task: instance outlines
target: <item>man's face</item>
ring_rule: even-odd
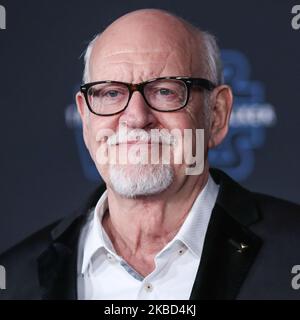
[[[183,29],[176,30],[169,24],[146,23],[141,17],[127,21],[122,21],[106,30],[96,42],[92,52],[90,63],[90,82],[108,80],[112,80],[130,83],[138,83],[159,77],[172,76],[202,77],[199,59],[195,59],[199,53],[189,41],[187,31]],[[161,187],[155,186],[147,194],[160,192],[173,183],[180,183],[185,179],[186,171],[186,163],[175,164],[171,161],[170,165],[138,164],[115,165],[99,163],[99,148],[107,142],[101,138],[101,132],[109,131],[117,133],[122,125],[126,127],[127,131],[136,130],[144,130],[149,132],[153,129],[165,129],[169,132],[176,129],[183,133],[185,129],[197,129],[206,127],[205,115],[204,94],[201,90],[191,89],[190,98],[186,107],[174,112],[160,112],[149,108],[140,92],[134,92],[126,109],[118,114],[110,116],[98,116],[88,111],[82,96],[77,95],[77,101],[83,122],[85,142],[94,161],[103,179],[109,187],[116,189],[115,183],[129,184],[128,178],[133,185],[142,180],[144,184],[150,184],[150,180]],[[111,147],[121,153],[125,150],[129,151],[136,143],[126,144],[126,150],[122,144]],[[159,176],[159,181],[152,181],[153,176]],[[151,154],[151,144],[148,144],[149,154]],[[135,195],[140,195],[144,191],[140,191]],[[172,145],[170,153],[174,153]],[[141,190],[146,188],[142,185]]]

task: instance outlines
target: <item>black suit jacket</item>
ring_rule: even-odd
[[[208,227],[201,259],[190,299],[300,299],[300,290],[293,289],[291,283],[292,279],[295,275],[291,273],[292,267],[300,264],[300,206],[268,196],[250,192],[243,188],[222,172],[218,170],[211,170],[212,177],[220,186],[219,194]],[[103,185],[94,193],[83,207],[72,215],[45,228],[36,233],[0,256],[0,264],[6,268],[7,277],[6,290],[0,290],[0,299],[77,299],[77,255],[79,234],[87,216],[87,212],[94,207],[105,188]]]

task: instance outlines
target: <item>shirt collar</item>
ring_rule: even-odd
[[[187,217],[176,235],[166,246],[160,253],[173,246],[174,244],[179,242],[184,244],[196,257],[200,258],[201,256],[205,235],[213,208],[219,191],[219,187],[209,175],[208,182],[197,197]],[[99,199],[87,226],[86,235],[86,240],[84,246],[82,265],[81,272],[85,273],[89,263],[96,251],[103,249],[112,254],[115,258],[119,259],[108,236],[107,235],[102,225],[102,219],[108,208],[107,190],[105,191]]]
[[[94,209],[90,218],[86,232],[86,238],[84,246],[82,267],[81,272],[84,273],[87,268],[89,263],[96,251],[104,249],[114,255],[115,255],[115,251],[111,242],[104,229],[102,225],[102,219],[104,215],[108,208],[107,190],[106,189],[100,198],[96,205],[95,209]]]
[[[201,257],[205,237],[207,229],[213,208],[215,204],[219,189],[219,187],[209,175],[208,181],[205,186],[199,194],[196,199],[188,215],[183,224],[176,235],[172,241],[180,241],[184,243],[192,252],[195,255],[199,258]]]

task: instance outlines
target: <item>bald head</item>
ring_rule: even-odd
[[[99,52],[105,55],[118,52],[118,50],[131,52],[136,49],[148,52],[156,48],[165,48],[166,51],[172,48],[182,49],[190,51],[195,48],[196,33],[183,21],[163,11],[157,10],[143,10],[135,11],[119,18],[106,29],[95,43],[95,48],[100,49]]]
[[[85,57],[85,63],[84,82],[100,80],[97,75],[102,74],[107,63],[117,64],[123,61],[127,62],[129,57],[133,58],[135,64],[144,63],[150,55],[149,63],[154,65],[153,70],[164,72],[164,70],[157,69],[167,69],[164,75],[169,76],[174,74],[167,74],[169,70],[181,64],[180,76],[194,76],[205,77],[219,84],[222,80],[219,56],[219,52],[213,36],[196,28],[186,21],[165,11],[153,9],[145,9],[132,12],[125,15],[116,20],[110,25],[90,43],[87,49]],[[156,77],[158,74],[150,74],[146,77]],[[158,65],[160,61],[166,61],[166,64]],[[148,80],[140,78],[140,81]]]

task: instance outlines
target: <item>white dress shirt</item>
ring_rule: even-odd
[[[90,214],[89,218],[80,235],[78,262],[78,299],[91,300],[97,299],[126,300],[168,300],[189,299],[199,265],[205,236],[210,218],[217,196],[219,187],[209,175],[208,182],[196,199],[186,219],[176,235],[155,257],[155,269],[148,275],[144,277],[139,274],[121,257],[117,255],[110,240],[101,223],[104,213],[108,209],[107,192],[105,191],[99,200],[95,208]]]

